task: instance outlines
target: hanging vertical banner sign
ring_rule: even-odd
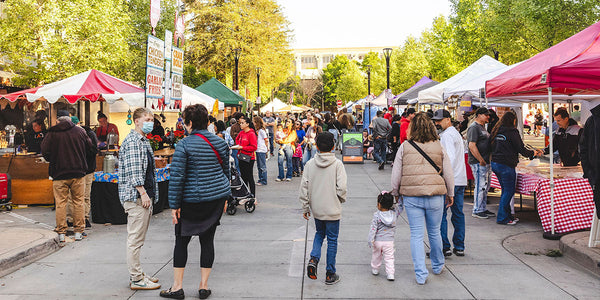
[[[172,83],[171,82],[172,89],[171,98],[174,100],[182,100],[183,78],[183,71],[184,53],[182,49],[176,47],[172,47],[172,75],[171,79]]]
[[[165,97],[163,102],[165,106],[170,104],[171,96],[171,75],[172,53],[172,42],[173,36],[171,31],[165,29],[165,47],[164,51],[165,55],[165,70],[164,93]]]
[[[174,35],[175,39],[175,43],[178,47],[182,47],[183,46],[184,38],[184,31],[185,29],[184,18],[183,14],[179,14],[179,12],[176,13],[175,24],[175,30]]]
[[[164,67],[164,42],[161,40],[151,35],[148,35],[147,50],[146,82],[146,98],[151,104],[153,100],[163,98]]]
[[[161,0],[150,0],[150,22],[152,29],[153,34],[155,34],[154,30],[156,27],[160,18],[161,10],[160,12]]]

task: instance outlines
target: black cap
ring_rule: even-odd
[[[57,118],[64,117],[69,117],[70,115],[68,111],[66,110],[58,110],[57,113]]]
[[[490,111],[488,109],[484,107],[481,107],[477,109],[475,114],[476,116],[482,114],[490,115]]]
[[[408,115],[416,113],[416,110],[415,109],[411,107],[412,108],[408,108],[405,113],[406,113],[406,116],[408,116]]]
[[[447,110],[443,109],[439,109],[435,111],[433,117],[430,119],[437,121],[437,120],[441,120],[445,118],[451,118],[451,115]]]

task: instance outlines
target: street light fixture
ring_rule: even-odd
[[[234,90],[237,92],[239,92],[239,85],[238,70],[238,66],[240,55],[241,49],[239,48],[235,48],[237,49],[233,49],[234,53],[235,67],[235,85]]]
[[[501,44],[495,43],[491,45],[492,51],[494,55],[494,58],[497,60],[499,60],[499,50],[496,48]]]
[[[258,108],[258,114],[260,117],[260,106],[261,102],[260,95],[260,79],[261,69],[260,67],[256,67],[257,81],[257,99],[256,103]]]
[[[384,47],[383,52],[386,62],[386,67],[387,85],[387,89],[390,89],[390,59],[392,52],[392,48],[385,48]]]

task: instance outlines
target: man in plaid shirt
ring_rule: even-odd
[[[153,114],[148,108],[139,108],[134,111],[133,116],[135,127],[127,136],[121,146],[119,153],[119,180],[118,187],[120,200],[128,216],[127,227],[128,234],[127,245],[127,262],[130,275],[130,289],[135,290],[147,290],[161,288],[157,278],[147,276],[143,273],[140,262],[140,250],[144,243],[152,212],[152,203],[158,199],[158,190],[156,181],[153,150],[145,136],[153,130]]]

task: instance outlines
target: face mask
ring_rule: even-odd
[[[143,131],[146,135],[147,134],[151,132],[152,132],[153,128],[154,122],[143,122],[142,133]]]

